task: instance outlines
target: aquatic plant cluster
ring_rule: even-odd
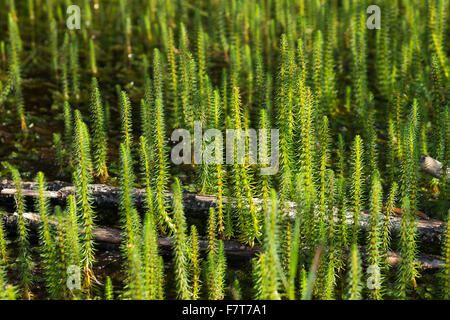
[[[11,181],[15,196],[13,232],[8,219],[0,219],[0,299],[242,299],[450,299],[449,187],[446,175],[450,153],[449,96],[449,0],[168,0],[76,0],[0,0],[0,135],[11,131],[15,143],[1,150],[2,177]],[[215,148],[215,162],[179,164],[171,162],[172,131],[183,128],[195,137],[189,144],[196,145],[194,122],[206,129],[263,130],[278,129],[279,168],[275,175],[260,174],[270,163],[251,163],[251,149],[242,161],[225,162],[220,139],[209,141]],[[98,244],[98,227],[110,220],[121,233],[119,272],[100,268],[99,254],[105,249]],[[441,243],[433,250],[419,238],[418,222],[425,213],[445,226]],[[98,208],[92,183],[120,188],[117,209]],[[201,218],[192,219],[184,198],[186,192],[215,197]],[[59,178],[75,186],[64,205],[54,205],[46,185]],[[235,269],[228,247],[234,242],[252,254],[246,278]],[[425,154],[443,163],[440,179],[420,171],[421,158]],[[368,28],[369,5],[380,8],[380,28]],[[34,178],[34,206],[30,205],[22,182]],[[268,158],[274,151],[270,137],[255,152]],[[440,262],[429,271],[422,261],[425,254]],[[30,170],[36,163],[25,157],[36,151],[43,164]],[[33,236],[30,212],[38,223],[36,240]],[[144,207],[136,204],[137,189],[144,195]],[[160,248],[163,240],[171,242],[169,255]],[[69,19],[75,23],[79,12],[79,28],[69,28]],[[244,136],[244,147],[250,148],[250,136]]]

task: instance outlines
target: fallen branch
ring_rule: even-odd
[[[96,227],[93,232],[96,241],[100,248],[118,249],[122,241],[122,230],[115,228]],[[226,240],[224,243],[224,248],[227,256],[231,258],[241,258],[248,259],[252,258],[255,254],[261,250],[261,245],[256,245],[252,247],[240,243],[236,241]],[[421,254],[418,256],[422,268],[430,270],[442,268],[443,262],[440,258],[432,255]],[[29,229],[36,234],[41,223],[41,219],[39,215],[31,213],[24,213],[24,217],[28,222]],[[3,213],[0,217],[3,218],[5,226],[8,230],[15,229],[17,225],[18,213]],[[159,237],[158,242],[159,246],[162,251],[167,251],[172,250],[174,244],[172,238],[168,237]],[[388,263],[393,266],[399,265],[401,258],[397,253],[390,251],[388,254]],[[208,249],[208,241],[199,239],[199,250],[205,253]],[[56,227],[58,223],[49,219],[49,224]],[[361,250],[363,254],[364,258],[364,250]]]
[[[101,184],[93,184],[89,186],[94,203],[99,207],[118,207],[120,199],[120,188],[110,186]],[[206,195],[201,195],[190,193],[184,193],[183,196],[184,207],[195,215],[196,211],[201,216],[203,211],[208,212],[209,208],[216,205],[217,201],[216,196]],[[63,203],[68,196],[76,194],[73,186],[63,182],[53,182],[47,186],[47,191],[44,191],[44,196],[59,202]],[[4,181],[0,183],[0,197],[7,200],[12,200],[16,190],[13,183],[8,181]],[[35,182],[22,182],[22,192],[25,197],[38,197],[39,193]],[[139,207],[143,205],[145,200],[145,190],[141,189],[135,189],[133,197],[136,205]],[[423,219],[429,220],[429,217],[421,211],[416,211],[416,215]],[[394,214],[401,215],[402,211],[400,208],[394,208]],[[171,201],[172,197],[172,193],[166,193],[167,201]],[[295,209],[295,204],[290,202],[287,204],[293,209]],[[229,198],[223,197],[224,204],[227,204]],[[253,199],[255,203],[261,203],[261,199]],[[387,209],[383,206],[383,210]]]
[[[419,243],[423,244],[427,246],[427,252],[440,254],[445,235],[446,225],[443,221],[431,219],[418,210],[417,214],[421,219],[416,219],[416,224]],[[209,216],[209,208],[217,205],[217,197],[209,195],[201,195],[190,193],[183,193],[183,202],[186,214],[192,217],[205,218]],[[118,207],[120,196],[120,188],[99,184],[89,185],[94,202],[97,207]],[[54,182],[48,184],[44,195],[63,205],[70,194],[75,194],[75,189],[73,186],[63,182]],[[0,182],[0,199],[11,202],[16,191],[12,182],[6,181]],[[22,192],[25,197],[35,197],[39,196],[36,182],[23,182],[22,187]],[[394,236],[399,234],[401,229],[401,218],[396,215],[401,215],[401,209],[397,208],[394,213],[398,214],[391,217],[391,230]],[[141,189],[134,189],[134,200],[137,207],[142,207],[145,202],[145,190]],[[360,228],[363,230],[369,230],[370,215],[362,210],[360,217]],[[289,215],[292,220],[296,218],[296,204],[288,201]],[[352,213],[347,211],[346,215],[348,224],[352,224]],[[224,206],[229,202],[233,203],[236,199],[223,197]],[[172,194],[166,193],[166,199],[169,204],[172,200]],[[254,197],[253,201],[260,207],[262,200]]]
[[[445,223],[441,221],[431,219],[427,220],[423,219],[416,220],[418,234],[420,242],[433,245],[440,250],[444,238],[445,230]],[[186,213],[190,216],[203,217],[207,217],[209,213],[209,208],[216,206],[217,200],[217,196],[205,195],[200,195],[189,193],[183,193],[183,202]],[[103,185],[90,185],[91,193],[95,204],[99,207],[118,206],[119,200],[120,188]],[[46,197],[60,201],[62,205],[69,194],[75,194],[74,187],[65,183],[59,182],[48,184],[48,189],[45,193]],[[0,197],[5,197],[11,200],[16,192],[11,182],[0,183]],[[36,183],[32,182],[24,182],[22,186],[24,196],[38,197],[36,189]],[[145,191],[141,189],[135,189],[134,194],[135,203],[138,207],[143,205],[145,200]],[[391,218],[391,227],[394,234],[399,233],[400,229],[400,218],[395,216]],[[362,211],[360,222],[362,230],[369,228],[369,220],[370,216],[366,213]],[[289,215],[294,220],[296,213],[296,204],[288,201]],[[353,214],[347,213],[347,223],[352,223],[351,218]],[[169,203],[172,198],[172,194],[169,193],[165,194]],[[261,203],[260,199],[255,198],[254,201],[257,205]],[[228,202],[228,198],[224,197],[224,205]],[[230,201],[235,201],[231,198]]]
[[[416,214],[423,219],[417,219],[416,224],[419,242],[427,246],[427,252],[436,253],[440,254],[445,234],[445,224],[443,221],[430,219],[420,211]],[[217,203],[217,197],[209,195],[200,195],[192,193],[183,193],[183,203],[186,214],[192,217],[204,218],[209,216],[209,207],[215,207]],[[117,208],[119,204],[120,194],[120,188],[110,186],[101,184],[94,184],[89,186],[92,198],[97,207],[113,207]],[[75,194],[75,188],[71,185],[64,182],[54,182],[48,184],[44,195],[60,204],[64,205],[67,197],[71,194]],[[12,202],[16,191],[12,182],[6,181],[0,182],[0,199]],[[34,182],[22,182],[22,192],[25,197],[38,197],[37,184]],[[134,199],[135,203],[138,207],[142,207],[145,202],[145,190],[141,189],[134,189]],[[401,228],[400,217],[394,215],[391,219],[391,230],[394,235],[399,234]],[[360,227],[366,231],[369,227],[370,215],[361,211]],[[288,201],[289,215],[291,219],[295,219],[296,211],[296,204]],[[352,213],[347,212],[347,223],[352,224]],[[223,201],[225,205],[230,201],[234,203],[235,199],[224,197]],[[167,192],[166,197],[169,204],[172,200],[172,194]],[[260,205],[262,200],[254,197],[255,204]],[[394,213],[401,214],[401,209],[397,209]]]
[[[103,248],[106,243],[106,248],[114,249],[118,249],[122,241],[122,232],[120,229],[108,227],[98,227],[93,230],[95,241]],[[251,257],[260,249],[260,246],[256,245],[252,247],[244,245],[236,241],[224,241],[224,247],[228,255],[236,256]],[[29,229],[36,234],[42,221],[40,216],[38,214],[28,213],[24,213],[24,218],[27,220]],[[15,231],[17,225],[18,213],[2,213],[0,217],[4,220],[4,224],[7,229]],[[170,250],[173,246],[173,240],[169,237],[160,237],[158,240],[159,245],[162,250]],[[207,240],[203,240],[199,239],[199,247],[201,251],[207,251],[209,244]],[[54,227],[58,226],[58,222],[49,219],[49,224]]]
[[[421,170],[431,175],[436,178],[442,179],[443,164],[437,160],[425,155],[426,156],[422,156],[421,161]],[[447,168],[446,176],[446,180],[450,180],[450,168]]]

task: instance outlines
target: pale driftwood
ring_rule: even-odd
[[[442,174],[443,168],[443,164],[437,160],[432,158],[432,157],[424,155],[421,159],[421,170],[437,178],[442,179],[443,173]],[[446,180],[450,180],[450,168],[447,168],[446,173]]]
[[[421,219],[416,219],[416,224],[419,243],[426,246],[429,253],[440,253],[443,243],[446,229],[446,225],[443,221],[431,219]],[[209,195],[201,195],[190,193],[183,193],[183,202],[186,214],[192,217],[205,218],[209,216],[209,207],[215,207],[217,203],[217,197]],[[97,207],[118,207],[120,196],[120,188],[98,184],[94,184],[89,186],[92,198]],[[75,190],[73,186],[63,182],[54,182],[48,184],[44,195],[52,199],[61,204],[64,204],[68,195],[75,194]],[[0,199],[11,202],[16,191],[12,182],[8,181],[0,182]],[[27,197],[36,197],[39,195],[36,189],[38,185],[34,182],[22,182],[22,193]],[[399,234],[401,227],[401,217],[397,215],[391,216],[391,230],[394,236]],[[145,190],[141,189],[134,189],[134,196],[135,203],[138,207],[142,207],[145,202]],[[370,219],[370,215],[363,211],[361,211],[359,223],[362,230],[368,230]],[[288,201],[287,206],[290,218],[295,220],[296,212],[296,204]],[[352,213],[348,212],[346,213],[348,225],[352,223]],[[224,204],[232,203],[236,200],[225,197],[223,199]],[[173,195],[167,192],[166,196],[167,202],[170,203]],[[262,200],[254,197],[255,204],[260,205]]]
[[[110,228],[98,227],[94,229],[95,241],[99,244],[99,248],[118,249],[122,241],[122,230],[115,228]],[[261,245],[256,245],[252,247],[240,243],[236,241],[226,240],[224,243],[225,254],[230,258],[239,258],[248,259],[252,258],[255,254],[261,250]],[[420,254],[418,258],[422,268],[428,270],[439,269],[443,267],[443,262],[438,256],[424,254]],[[27,220],[29,228],[32,232],[36,233],[41,222],[40,215],[26,212],[23,217]],[[0,216],[4,221],[5,226],[9,229],[15,229],[17,224],[18,213],[3,213]],[[158,240],[159,247],[164,251],[173,249],[173,239],[168,237],[160,237]],[[402,259],[397,253],[390,251],[388,254],[388,263],[392,266],[398,265]],[[208,240],[199,239],[199,249],[204,252],[208,250]],[[57,226],[57,222],[49,220],[49,224],[53,226]],[[361,249],[363,256],[365,256],[364,249]]]

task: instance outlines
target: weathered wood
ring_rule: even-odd
[[[123,239],[121,230],[116,228],[106,227],[98,227],[93,230],[95,240],[102,248],[106,244],[108,249],[118,249]],[[233,256],[252,257],[260,248],[259,244],[252,247],[242,244],[236,241],[229,240],[224,242],[224,248],[227,254]],[[41,217],[37,214],[26,212],[23,217],[27,220],[29,230],[35,234],[37,234],[39,227],[42,222]],[[2,213],[0,217],[4,220],[4,224],[8,230],[15,230],[17,225],[18,213]],[[158,241],[160,248],[164,250],[171,250],[173,246],[173,239],[169,237],[160,237]],[[199,249],[202,251],[208,251],[208,240],[199,239]],[[58,224],[56,221],[49,219],[49,224],[55,228]]]
[[[96,241],[100,248],[118,249],[123,239],[121,230],[116,228],[96,227],[93,232]],[[256,245],[252,247],[240,243],[236,241],[227,240],[223,242],[226,255],[231,258],[239,258],[248,259],[252,258],[255,254],[261,250],[261,245]],[[418,258],[422,268],[430,270],[442,268],[443,262],[439,257],[432,255],[420,254]],[[41,220],[39,215],[26,212],[24,216],[28,223],[29,228],[32,232],[37,233]],[[17,225],[18,213],[4,213],[0,215],[7,229],[15,229]],[[172,238],[168,237],[159,237],[158,242],[160,249],[168,251],[172,249],[174,244]],[[401,258],[399,254],[390,251],[388,254],[388,263],[393,266],[399,265]],[[208,240],[199,239],[199,250],[205,253],[208,249]],[[56,227],[58,223],[49,219],[49,224]],[[365,257],[365,250],[361,247],[362,256]]]
[[[429,156],[424,155],[421,159],[421,170],[437,178],[442,179],[443,173],[442,174],[443,168],[443,164],[439,161]],[[446,173],[446,180],[450,180],[450,168],[447,168]]]
[[[416,220],[416,224],[419,243],[425,245],[429,253],[440,253],[443,243],[446,229],[446,225],[443,221],[430,219],[420,211],[416,214],[421,218]],[[183,202],[186,214],[192,217],[205,218],[209,216],[209,208],[217,205],[217,197],[210,195],[201,195],[190,193],[183,193]],[[120,196],[120,188],[98,184],[94,184],[89,186],[94,203],[98,207],[118,207]],[[47,184],[46,196],[57,201],[60,204],[64,204],[68,195],[75,194],[75,190],[72,185],[59,181]],[[3,180],[0,184],[0,199],[11,202],[16,191],[12,182]],[[401,209],[396,210],[397,215],[391,216],[391,231],[394,236],[399,234],[401,229]],[[37,184],[34,182],[23,182],[22,186],[23,190],[23,194],[27,197],[36,197],[39,195],[37,191]],[[134,189],[134,199],[135,203],[138,207],[142,207],[145,202],[145,190],[141,189]],[[360,215],[360,228],[365,231],[369,229],[370,215],[363,210]],[[289,211],[289,215],[291,219],[295,219],[296,213],[296,204],[289,201],[286,205]],[[352,224],[352,212],[346,212],[346,223]],[[225,205],[229,202],[233,203],[236,199],[224,197],[223,201]],[[173,197],[171,193],[166,193],[167,202],[170,203]],[[254,197],[255,204],[260,207],[262,200]]]
[[[433,255],[422,254],[418,254],[418,260],[420,261],[421,267],[422,269],[426,269],[430,270],[435,269],[439,269],[443,267],[444,265],[444,261],[440,259],[441,258]],[[387,258],[388,262],[391,266],[395,266],[400,264],[401,260],[401,256],[398,254],[394,252],[389,252]]]

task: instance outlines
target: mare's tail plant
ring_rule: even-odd
[[[120,106],[122,125],[122,130],[123,140],[125,144],[126,149],[131,152],[133,139],[132,132],[132,125],[131,112],[132,108],[127,93],[124,91],[120,91]]]
[[[160,53],[158,49],[154,49],[154,76],[153,80],[154,88],[154,100],[152,112],[153,116],[152,130],[153,134],[152,140],[153,144],[151,147],[155,152],[156,172],[157,172],[155,184],[155,197],[156,209],[158,216],[159,224],[161,231],[165,232],[167,225],[172,233],[175,228],[174,224],[168,212],[165,202],[165,194],[169,176],[167,160],[164,113],[163,96],[162,71],[162,63]]]
[[[150,163],[147,143],[145,137],[141,135],[140,139],[141,155],[141,163],[144,180],[144,184],[146,189],[146,210],[142,235],[143,239],[143,265],[145,294],[147,299],[158,299],[158,289],[163,285],[159,282],[163,280],[158,276],[159,270],[160,257],[158,253],[157,233],[156,228],[157,224],[155,218],[154,210],[153,189],[151,184],[150,167]]]
[[[105,286],[105,300],[114,300],[114,292],[112,282],[110,277],[108,276],[107,275]]]
[[[208,247],[207,270],[207,282],[209,297],[212,300],[222,300],[224,296],[225,273],[226,269],[226,261],[224,248],[222,239],[219,241],[218,246],[215,238],[217,226],[216,213],[214,209],[210,207],[210,213],[207,232],[208,234]]]
[[[314,203],[316,194],[315,185],[315,178],[313,173],[314,149],[315,125],[315,117],[316,109],[314,99],[308,88],[307,98],[304,106],[302,110],[301,121],[301,144],[300,171],[303,193],[304,191],[304,200],[303,207],[304,209],[307,228],[306,240],[309,246],[313,246],[315,241],[315,216]]]
[[[18,217],[17,225],[19,254],[17,259],[19,270],[21,285],[23,292],[23,297],[26,299],[31,299],[33,295],[32,294],[30,288],[33,281],[32,268],[32,262],[30,253],[30,249],[28,223],[24,216],[26,210],[22,187],[22,182],[20,174],[18,170],[8,163],[5,164],[12,174],[16,190],[15,196],[16,206]]]
[[[363,162],[364,150],[362,141],[361,137],[357,135],[354,141],[352,153],[352,165],[353,169],[352,176],[352,210],[353,214],[352,237],[352,243],[357,243],[358,239],[358,235],[359,219],[360,212],[363,207],[364,178],[363,173],[364,166]]]
[[[442,273],[443,280],[442,289],[442,298],[448,300],[450,300],[450,209],[447,214],[447,223],[446,238],[443,251],[444,263],[444,267]]]
[[[49,203],[48,198],[45,197],[44,193],[46,189],[44,174],[39,172],[36,179],[38,184],[39,197],[36,202],[36,211],[39,213],[42,223],[40,231],[41,257],[43,264],[44,273],[46,277],[46,285],[49,296],[53,299],[59,299],[63,298],[62,286],[65,285],[60,283],[63,279],[59,273],[57,267],[55,246],[53,233],[49,221]]]
[[[199,245],[198,241],[199,241],[197,229],[193,224],[191,228],[190,247],[190,263],[192,278],[192,299],[195,300],[199,299],[201,287],[200,273],[201,269],[200,263],[201,263],[199,251]]]
[[[100,177],[100,180],[103,181],[108,178],[108,171],[106,162],[107,160],[107,136],[105,128],[104,110],[98,86],[98,82],[96,78],[92,78],[91,93],[91,99],[90,104],[92,121],[93,123],[93,143],[94,151],[93,158],[95,174]]]
[[[27,126],[25,118],[24,101],[22,85],[22,73],[21,69],[20,55],[22,52],[22,41],[20,37],[18,24],[11,13],[8,14],[8,26],[10,42],[10,69],[9,76],[12,80],[12,85],[14,92],[15,104],[22,132],[27,130]]]
[[[120,146],[121,177],[120,182],[121,187],[120,206],[120,210],[125,239],[123,247],[123,251],[127,274],[127,282],[125,294],[127,298],[135,299],[139,300],[145,297],[144,281],[141,270],[142,265],[140,238],[140,218],[137,211],[134,206],[133,197],[134,176],[132,166],[131,153],[124,142]],[[151,237],[151,231],[147,230],[146,237]],[[150,242],[143,245],[151,246]],[[150,241],[150,239],[144,239],[144,241]]]
[[[398,294],[401,299],[406,299],[407,295],[411,289],[417,287],[416,280],[418,274],[416,253],[414,225],[411,225],[411,214],[412,216],[410,200],[407,196],[402,199],[402,216],[401,225],[400,244],[401,246],[400,251],[402,259],[397,275],[398,287]]]
[[[8,244],[5,233],[3,223],[3,217],[2,219],[3,212],[0,212],[0,267],[2,266],[6,266],[8,262],[8,255],[7,244]]]
[[[382,196],[382,189],[379,174],[376,170],[373,176],[372,181],[372,186],[370,198],[370,212],[371,216],[370,225],[370,229],[368,239],[368,259],[369,267],[373,272],[369,274],[374,281],[373,286],[371,293],[372,298],[377,300],[382,299],[382,295],[381,284],[383,279],[380,273],[381,267],[381,257],[380,220]]]
[[[347,278],[347,291],[346,298],[349,300],[362,300],[362,290],[363,286],[362,279],[362,266],[361,262],[360,253],[356,243],[353,243],[351,247],[350,257],[349,262],[349,266]]]
[[[69,57],[69,62],[71,77],[71,88],[73,96],[76,100],[80,100],[80,86],[79,82],[80,78],[79,63],[79,49],[77,35],[76,33],[71,33],[68,47]]]
[[[416,241],[417,237],[416,230],[415,216],[417,205],[417,162],[418,158],[417,135],[419,118],[417,101],[414,99],[413,105],[409,118],[409,123],[403,127],[402,138],[402,147],[403,151],[402,164],[402,183],[401,187],[402,207],[402,212],[400,238],[400,251],[402,259],[398,272],[398,294],[400,298],[405,299],[410,291],[417,287],[416,279],[419,275],[417,255],[418,251]]]
[[[75,114],[74,147],[75,153],[75,162],[74,183],[76,190],[77,209],[83,222],[82,251],[82,259],[84,278],[84,288],[90,289],[92,282],[95,278],[93,271],[93,265],[95,260],[94,236],[93,232],[95,220],[95,214],[92,205],[91,191],[88,184],[92,181],[92,173],[93,171],[91,157],[89,132],[86,125],[83,121],[80,111],[76,109]]]
[[[174,235],[175,239],[174,259],[175,261],[175,272],[177,292],[179,297],[184,300],[192,298],[192,287],[189,278],[188,266],[189,258],[189,250],[186,232],[186,224],[182,201],[182,195],[181,186],[179,180],[176,178],[172,186],[173,196],[173,205],[175,229]]]
[[[381,234],[381,252],[383,259],[382,264],[387,265],[387,255],[390,248],[391,237],[390,226],[391,221],[390,221],[394,211],[395,205],[398,186],[396,182],[393,182],[387,201]]]
[[[6,273],[4,268],[0,266],[0,300],[15,300],[16,298],[17,293],[17,289],[13,286],[7,283]]]
[[[283,281],[284,274],[281,268],[281,263],[279,253],[280,244],[279,243],[279,214],[276,193],[272,188],[271,193],[271,201],[270,206],[266,212],[264,212],[264,232],[263,249],[262,253],[258,256],[254,262],[254,274],[257,275],[255,286],[258,298],[263,299],[277,300],[282,298],[280,292]]]
[[[158,241],[154,216],[148,212],[145,215],[142,235],[143,241],[142,254],[144,290],[145,290],[145,299],[158,299],[158,288],[162,285],[159,283],[163,280],[159,277],[160,257],[158,253]]]

